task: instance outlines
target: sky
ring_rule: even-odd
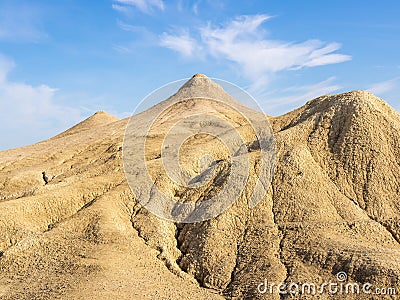
[[[203,73],[210,77],[228,81],[244,89],[253,96],[265,113],[272,115],[280,115],[300,106],[309,100],[325,94],[334,94],[357,89],[367,90],[386,100],[391,106],[400,111],[400,2],[396,0],[374,1],[342,1],[281,1],[249,0],[245,1],[205,0],[100,0],[94,1],[68,0],[0,0],[0,151],[34,143],[54,136],[99,110],[104,110],[119,117],[128,117],[145,97],[156,89],[170,82],[190,77],[196,73]]]

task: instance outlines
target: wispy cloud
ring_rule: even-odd
[[[12,60],[8,59],[4,56],[1,53],[0,55],[0,83],[3,85],[6,80],[8,74],[11,70],[15,68],[15,64]]]
[[[120,53],[131,53],[132,51],[132,49],[128,47],[120,45],[114,45],[112,48],[116,51]]]
[[[189,33],[187,30],[183,30],[180,35],[172,35],[164,32],[161,37],[160,45],[173,50],[180,53],[181,54],[186,57],[189,57],[193,55],[196,49],[198,49],[197,41],[194,38],[190,37]]]
[[[57,103],[55,95],[57,90],[46,85],[32,86],[25,83],[16,82],[8,80],[8,75],[15,66],[14,62],[10,59],[5,57],[0,54],[0,132],[4,145],[0,140],[0,150],[11,145],[18,146],[35,142],[52,136],[81,119],[80,111]]]
[[[120,28],[125,31],[134,32],[140,31],[141,26],[137,26],[129,24],[128,24],[120,20],[117,20],[117,23]]]
[[[197,1],[193,4],[192,9],[194,14],[197,15],[199,14],[199,5],[200,5],[202,1],[200,0],[198,1]]]
[[[373,84],[366,90],[377,95],[383,95],[396,89],[399,89],[400,87],[400,77],[396,77],[391,79]]]
[[[142,26],[133,25],[122,21],[117,19],[117,25],[123,30],[133,34],[135,38],[128,41],[125,41],[121,43],[114,44],[112,47],[114,50],[120,53],[133,53],[139,48],[157,46],[160,44],[159,36],[150,31],[146,27]]]
[[[43,29],[42,22],[41,21],[43,17],[37,7],[26,4],[20,5],[12,5],[11,2],[0,4],[0,40],[3,40],[15,42],[37,42],[47,37],[47,35]]]
[[[276,115],[284,113],[291,109],[293,109],[297,107],[305,102],[318,97],[322,95],[338,92],[343,87],[335,83],[336,77],[331,77],[323,81],[312,84],[307,85],[295,86],[281,90],[277,92],[262,96],[257,98],[263,98],[262,103],[268,113],[272,113]]]
[[[336,53],[341,47],[339,43],[329,43],[314,39],[301,42],[282,41],[268,38],[262,26],[271,16],[259,14],[259,15],[240,16],[225,24],[216,26],[210,23],[206,26],[197,29],[197,38],[191,37],[186,30],[186,35],[167,33],[161,34],[161,45],[187,56],[197,57],[199,53],[194,50],[199,49],[204,53],[219,60],[226,60],[234,63],[242,74],[253,82],[253,88],[261,87],[267,83],[272,74],[286,70],[295,70],[345,62],[352,58],[348,55]],[[186,43],[184,48],[181,42]]]
[[[114,0],[114,3],[112,4],[112,8],[120,12],[128,13],[126,12],[128,12],[130,8],[134,7],[145,13],[149,14],[149,13],[153,12],[154,9],[164,10],[165,8],[164,2],[161,0]]]
[[[366,90],[382,98],[393,106],[396,110],[400,112],[400,106],[399,102],[400,96],[400,76],[398,76],[391,79],[375,83],[370,85]]]
[[[117,11],[121,13],[123,13],[128,14],[130,11],[130,7],[117,4],[112,4],[112,8]]]

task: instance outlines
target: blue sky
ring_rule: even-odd
[[[98,110],[105,110],[120,117],[126,117],[147,94],[164,84],[199,73],[229,81],[247,90],[255,98],[266,113],[274,115],[285,113],[320,95],[359,89],[368,90],[383,98],[400,111],[400,5],[398,1],[262,1],[223,1],[108,0],[102,1],[0,0],[0,117],[1,150],[33,143],[53,136]]]

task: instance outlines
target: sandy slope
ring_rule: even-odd
[[[118,120],[104,113],[99,113],[55,138],[33,145],[0,153],[0,299],[195,299],[212,298],[278,299],[290,296],[259,294],[255,288],[266,278],[271,282],[311,282],[320,283],[335,279],[335,273],[345,271],[352,282],[369,282],[378,287],[399,287],[400,265],[400,149],[400,116],[382,100],[366,92],[355,91],[339,95],[321,97],[286,115],[270,119],[277,142],[277,165],[273,182],[268,194],[256,208],[250,210],[247,204],[256,175],[257,151],[250,153],[253,166],[245,192],[231,208],[215,219],[193,224],[177,224],[156,218],[137,203],[126,182],[122,165],[122,141],[127,120]],[[149,159],[156,169],[160,141],[169,123],[183,114],[195,111],[205,111],[234,119],[219,106],[206,101],[193,101],[164,115],[152,140]],[[227,155],[217,147],[214,140],[204,138],[187,145],[182,163],[193,175],[202,174],[196,162],[200,151],[209,151],[219,158],[219,174],[224,174]],[[160,188],[180,196],[181,201],[200,201],[207,195],[216,192],[218,187],[212,184],[196,192],[178,188],[166,180],[159,180]],[[180,92],[186,97],[201,91],[212,96],[227,96],[206,77],[195,77]],[[163,103],[135,117],[145,119],[163,109]],[[382,296],[342,295],[340,299],[382,299]],[[46,186],[41,175],[44,170],[51,181]],[[237,129],[246,133],[249,129],[236,121]],[[339,299],[328,294],[322,294],[319,299]]]

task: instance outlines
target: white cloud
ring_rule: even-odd
[[[157,45],[160,43],[159,36],[150,31],[144,26],[140,26],[129,24],[120,20],[117,20],[117,24],[122,30],[126,31],[135,35],[135,39],[130,40],[123,43],[114,44],[112,48],[116,51],[120,53],[134,53],[138,48],[142,48]]]
[[[308,101],[323,95],[334,93],[339,91],[343,87],[334,83],[336,79],[335,77],[332,77],[320,82],[308,85],[296,86],[284,89],[271,94],[257,97],[259,99],[266,99],[262,103],[265,108],[265,112],[269,114],[278,115],[289,111],[298,107]]]
[[[112,8],[118,11],[127,13],[125,12],[129,11],[130,6],[131,7],[135,7],[141,11],[145,13],[150,13],[152,12],[154,8],[161,10],[164,10],[165,8],[164,2],[161,0],[114,0],[114,5],[113,3]]]
[[[367,90],[368,91],[372,93],[380,96],[399,88],[400,86],[400,77],[395,77],[395,78],[388,80],[382,82],[376,83],[370,86]]]
[[[120,20],[117,20],[117,23],[120,28],[125,31],[133,32],[137,32],[141,28],[140,26],[136,26],[134,25],[128,24]]]
[[[56,89],[50,87],[46,85],[33,86],[23,83],[9,81],[7,77],[9,73],[15,65],[10,59],[6,58],[0,54],[0,131],[2,138],[0,142],[0,149],[19,146],[32,143],[52,136],[60,132],[80,120],[81,116],[79,111],[61,104],[57,104],[55,99]]]
[[[187,56],[197,57],[199,53],[195,51],[194,45],[204,53],[215,58],[222,60],[227,60],[239,67],[239,71],[247,78],[253,82],[253,88],[261,87],[267,83],[272,74],[280,71],[289,70],[296,70],[308,67],[313,67],[344,62],[352,58],[347,55],[334,53],[341,48],[339,43],[328,43],[317,40],[309,40],[302,42],[289,42],[271,39],[267,38],[266,32],[260,27],[264,22],[271,18],[271,16],[265,15],[252,15],[250,16],[241,16],[234,19],[224,25],[216,26],[210,23],[206,26],[198,29],[199,36],[197,40],[193,39],[186,31],[185,35],[179,34],[177,35],[165,33],[161,36],[161,45],[181,53]],[[166,36],[170,42],[165,43]]]
[[[130,12],[129,7],[116,4],[112,4],[112,8],[117,11],[121,13],[129,14],[128,13]]]
[[[320,66],[325,65],[339,63],[347,61],[351,59],[351,57],[347,55],[333,53],[341,48],[341,45],[338,43],[330,43],[325,46],[322,46],[322,43],[318,41],[314,41],[316,42],[315,46],[316,50],[310,50],[309,61],[304,63],[303,66],[310,67]],[[319,45],[322,47],[318,49]]]
[[[39,8],[26,4],[12,5],[10,1],[9,5],[8,3],[0,4],[0,39],[3,40],[10,41],[37,42],[47,37],[47,35],[42,28],[41,20],[43,19],[42,13],[37,9]]]
[[[194,14],[197,15],[198,15],[199,11],[199,5],[200,5],[202,1],[200,0],[196,2],[193,4],[193,5],[192,9]]]
[[[7,75],[15,66],[14,62],[6,58],[0,54],[0,84],[4,82],[5,82]]]
[[[261,79],[265,78],[270,73],[274,73],[280,71],[294,69],[300,69],[304,67],[311,67],[342,62],[350,59],[349,55],[331,54],[340,47],[337,43],[327,44],[317,40],[311,40],[300,43],[278,41],[265,38],[265,34],[260,28],[261,24],[271,17],[264,15],[257,15],[255,16],[242,16],[232,21],[225,26],[215,28],[210,25],[201,29],[201,33],[202,39],[207,46],[211,54],[218,58],[225,58],[239,65],[246,76],[256,82]]]
[[[128,47],[120,45],[115,45],[114,44],[113,49],[116,51],[120,53],[130,53],[133,51]]]
[[[400,77],[394,77],[394,78],[384,81],[372,84],[367,90],[368,91],[382,98],[395,108],[399,113],[400,111],[400,100],[399,102],[400,96],[399,98],[400,92]]]
[[[182,31],[180,35],[172,35],[164,32],[161,37],[160,45],[173,50],[180,53],[181,54],[186,57],[192,56],[198,46],[196,40],[190,37],[188,31]]]

